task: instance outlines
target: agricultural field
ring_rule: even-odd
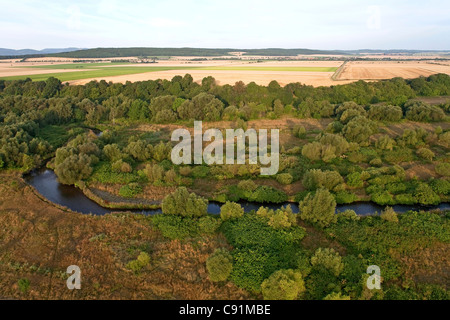
[[[350,83],[354,81],[388,79],[396,77],[413,78],[440,73],[450,74],[450,66],[440,62],[406,61],[387,62],[377,61],[367,61],[349,62],[343,65],[343,61],[278,61],[263,60],[237,61],[232,60],[226,61],[215,60],[199,61],[192,57],[177,57],[176,59],[162,60],[155,64],[143,64],[114,62],[111,58],[112,62],[90,63],[83,63],[59,62],[55,57],[53,62],[42,62],[38,59],[23,63],[13,62],[0,64],[0,79],[11,80],[24,79],[28,77],[36,81],[42,81],[52,76],[70,84],[81,85],[94,80],[103,80],[120,83],[162,79],[169,80],[178,75],[191,74],[195,81],[200,83],[203,78],[211,76],[215,78],[218,84],[225,84],[234,85],[237,81],[242,81],[247,84],[251,82],[261,85],[267,85],[275,79],[281,86],[298,82],[316,87]]]
[[[443,73],[450,74],[450,66],[448,65],[426,62],[417,61],[415,62],[402,61],[392,62],[383,62],[365,61],[363,62],[349,62],[344,66],[343,70],[337,78],[339,80],[373,80],[390,79],[396,77],[400,77],[408,79],[415,78],[422,76],[426,77],[438,73]]]

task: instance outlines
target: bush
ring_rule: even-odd
[[[132,172],[132,168],[130,164],[127,163],[122,160],[116,160],[111,166],[112,170],[117,173],[130,173]]]
[[[420,183],[416,188],[414,194],[416,201],[421,204],[426,205],[436,205],[440,203],[440,198],[427,183]]]
[[[184,167],[180,167],[179,171],[180,175],[187,177],[191,175],[192,174],[192,170],[191,167],[187,167],[188,166]]]
[[[59,182],[63,184],[72,185],[79,181],[87,179],[92,173],[92,169],[91,164],[92,162],[91,157],[85,154],[78,155],[73,155],[66,158],[63,162],[56,166],[55,172],[58,177]]]
[[[376,158],[372,160],[371,160],[369,164],[372,166],[377,167],[381,167],[383,164],[382,160],[380,158]]]
[[[258,210],[256,214],[261,217],[268,219],[268,225],[276,229],[288,229],[295,225],[297,221],[295,213],[293,215],[292,209],[290,205],[285,208],[279,209],[275,211],[268,208],[262,207]]]
[[[336,152],[337,150],[335,146],[329,145],[323,145],[322,143],[318,142],[313,142],[306,145],[302,148],[302,155],[312,161],[316,161],[321,160],[325,162],[329,162],[334,159],[336,158]]]
[[[302,274],[298,271],[290,269],[288,270],[280,270],[273,273],[270,277],[263,281],[261,287],[263,296],[265,300],[294,300],[298,298],[305,290],[305,286]]]
[[[208,204],[208,200],[196,195],[193,193],[189,194],[188,190],[184,187],[180,187],[173,193],[165,197],[162,203],[162,210],[164,214],[180,215],[186,217],[198,217],[203,216],[207,214]]]
[[[444,195],[448,195],[450,192],[450,181],[443,179],[435,179],[430,182],[430,185],[434,191],[438,194]]]
[[[315,223],[321,227],[325,227],[337,221],[337,217],[335,213],[336,207],[336,202],[334,197],[328,190],[324,189],[320,189],[314,194],[309,194],[304,200],[300,202],[300,217],[304,220]]]
[[[436,165],[435,168],[436,173],[437,173],[442,176],[446,177],[450,177],[450,163],[440,163]]]
[[[342,300],[351,300],[350,296],[345,296],[340,293],[332,292],[323,299],[326,300],[333,300],[337,301]]]
[[[359,221],[360,219],[360,218],[356,213],[354,210],[345,210],[345,211],[337,213],[338,221]]]
[[[276,180],[281,184],[285,185],[289,185],[293,182],[293,178],[291,174],[287,173],[277,174]]]
[[[352,187],[359,188],[360,188],[364,185],[364,181],[361,178],[361,174],[358,172],[354,172],[347,176],[347,184]]]
[[[418,152],[416,152],[419,157],[427,161],[431,161],[434,159],[435,155],[430,149],[426,148],[421,148],[416,151]]]
[[[120,188],[119,193],[120,196],[126,198],[133,198],[137,195],[141,193],[142,193],[142,187],[140,186],[136,183],[131,183],[131,184],[123,186]]]
[[[18,280],[18,284],[19,288],[22,293],[26,293],[29,289],[31,282],[30,284],[30,280],[29,280],[25,278]]]
[[[288,197],[286,193],[280,190],[278,190],[272,187],[266,186],[259,186],[248,198],[248,200],[253,202],[268,203],[282,203],[287,201]]]
[[[196,237],[205,231],[204,229],[201,229],[200,220],[192,218],[178,216],[174,215],[170,215],[160,214],[152,217],[152,222],[155,227],[160,230],[163,236],[173,240],[178,239],[182,240],[188,238],[192,238]]]
[[[219,228],[222,222],[221,220],[215,217],[207,216],[200,218],[198,222],[199,232],[202,234],[214,234]]]
[[[242,217],[244,214],[244,210],[240,204],[228,201],[223,205],[222,206],[220,210],[220,216],[223,221],[229,220],[230,219],[234,219]]]
[[[326,248],[318,248],[311,259],[311,263],[313,267],[321,266],[332,272],[335,276],[339,276],[342,271],[343,271],[344,267],[341,256],[334,249]]]
[[[391,222],[398,223],[399,221],[397,214],[393,209],[392,207],[387,207],[381,214],[380,216],[383,220]]]
[[[302,181],[304,186],[309,190],[314,190],[320,188],[325,188],[329,190],[336,190],[337,187],[345,181],[338,172],[334,171],[323,171],[319,169],[314,169],[308,171],[304,176]]]
[[[138,273],[146,266],[150,263],[150,256],[145,252],[141,252],[137,258],[136,260],[131,261],[127,264],[127,268],[131,270],[135,273],[137,274]]]
[[[302,139],[306,137],[306,130],[304,126],[297,125],[293,128],[292,132],[295,137],[300,138]]]
[[[384,206],[385,205],[394,205],[395,203],[393,196],[388,192],[386,191],[379,191],[381,192],[376,192],[371,195],[371,200],[377,204]]]
[[[233,258],[227,249],[218,249],[206,260],[206,267],[208,271],[210,280],[214,282],[219,282],[226,281],[229,277],[232,271],[233,267]]]
[[[336,193],[335,199],[336,199],[337,204],[349,204],[354,202],[358,200],[358,196],[356,194],[349,192],[343,191],[339,191],[341,192]]]
[[[247,192],[251,192],[255,191],[258,186],[251,180],[243,180],[245,181],[241,181],[238,185],[239,189],[240,189]]]

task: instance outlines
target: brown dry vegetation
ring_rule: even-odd
[[[2,196],[0,203],[0,296],[5,298],[26,299],[236,299],[249,298],[247,294],[230,283],[223,285],[216,285],[209,281],[205,268],[205,261],[215,248],[226,245],[224,238],[219,235],[208,238],[182,242],[163,239],[159,232],[154,230],[146,219],[136,215],[108,215],[100,217],[84,215],[65,211],[55,207],[37,197],[31,187],[27,186],[19,176],[14,174],[2,174],[0,188]],[[82,272],[82,289],[73,291],[67,290],[65,270],[71,265],[78,265]],[[135,274],[125,267],[128,262],[135,259],[141,251],[149,252],[151,263],[139,274]],[[22,293],[18,286],[18,280],[27,278],[31,283],[28,293]]]

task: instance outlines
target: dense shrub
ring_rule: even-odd
[[[435,168],[436,173],[437,173],[442,176],[446,177],[450,177],[450,163],[440,163],[436,165]]]
[[[304,176],[303,181],[303,185],[309,190],[314,190],[320,188],[325,188],[329,190],[337,190],[337,187],[342,184],[344,180],[338,172],[334,171],[323,171],[319,169],[314,169],[308,171]]]
[[[288,270],[280,270],[275,272],[268,278],[262,283],[261,288],[263,296],[265,300],[296,300],[305,290],[305,286],[302,275],[300,272],[290,269]]]
[[[342,271],[343,271],[344,267],[341,256],[334,249],[326,248],[319,248],[311,258],[311,263],[313,267],[321,266],[332,272],[335,276],[339,276]]]
[[[135,183],[130,183],[132,184],[126,185],[121,187],[119,191],[119,195],[126,198],[133,198],[139,194],[142,193],[142,188],[139,184]]]
[[[193,193],[189,194],[188,190],[184,187],[179,187],[174,193],[169,195],[165,197],[162,203],[162,210],[164,214],[178,215],[188,217],[196,217],[203,216],[207,214],[208,202],[207,200]]]
[[[220,216],[223,221],[229,220],[230,219],[234,219],[242,217],[244,214],[244,210],[240,204],[227,201],[224,205],[223,204],[220,210]]]
[[[206,267],[208,271],[210,280],[214,282],[219,282],[226,281],[229,277],[231,273],[233,266],[233,258],[228,250],[224,249],[216,249],[214,253],[207,259],[206,263]]]

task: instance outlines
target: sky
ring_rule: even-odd
[[[362,0],[216,0],[138,0],[66,1],[0,0],[0,47],[15,49],[29,48],[33,49],[74,47],[83,48],[110,47],[185,47],[249,49],[256,48],[295,48],[352,50],[357,49],[395,49],[450,50],[450,0],[409,0],[370,1]]]

